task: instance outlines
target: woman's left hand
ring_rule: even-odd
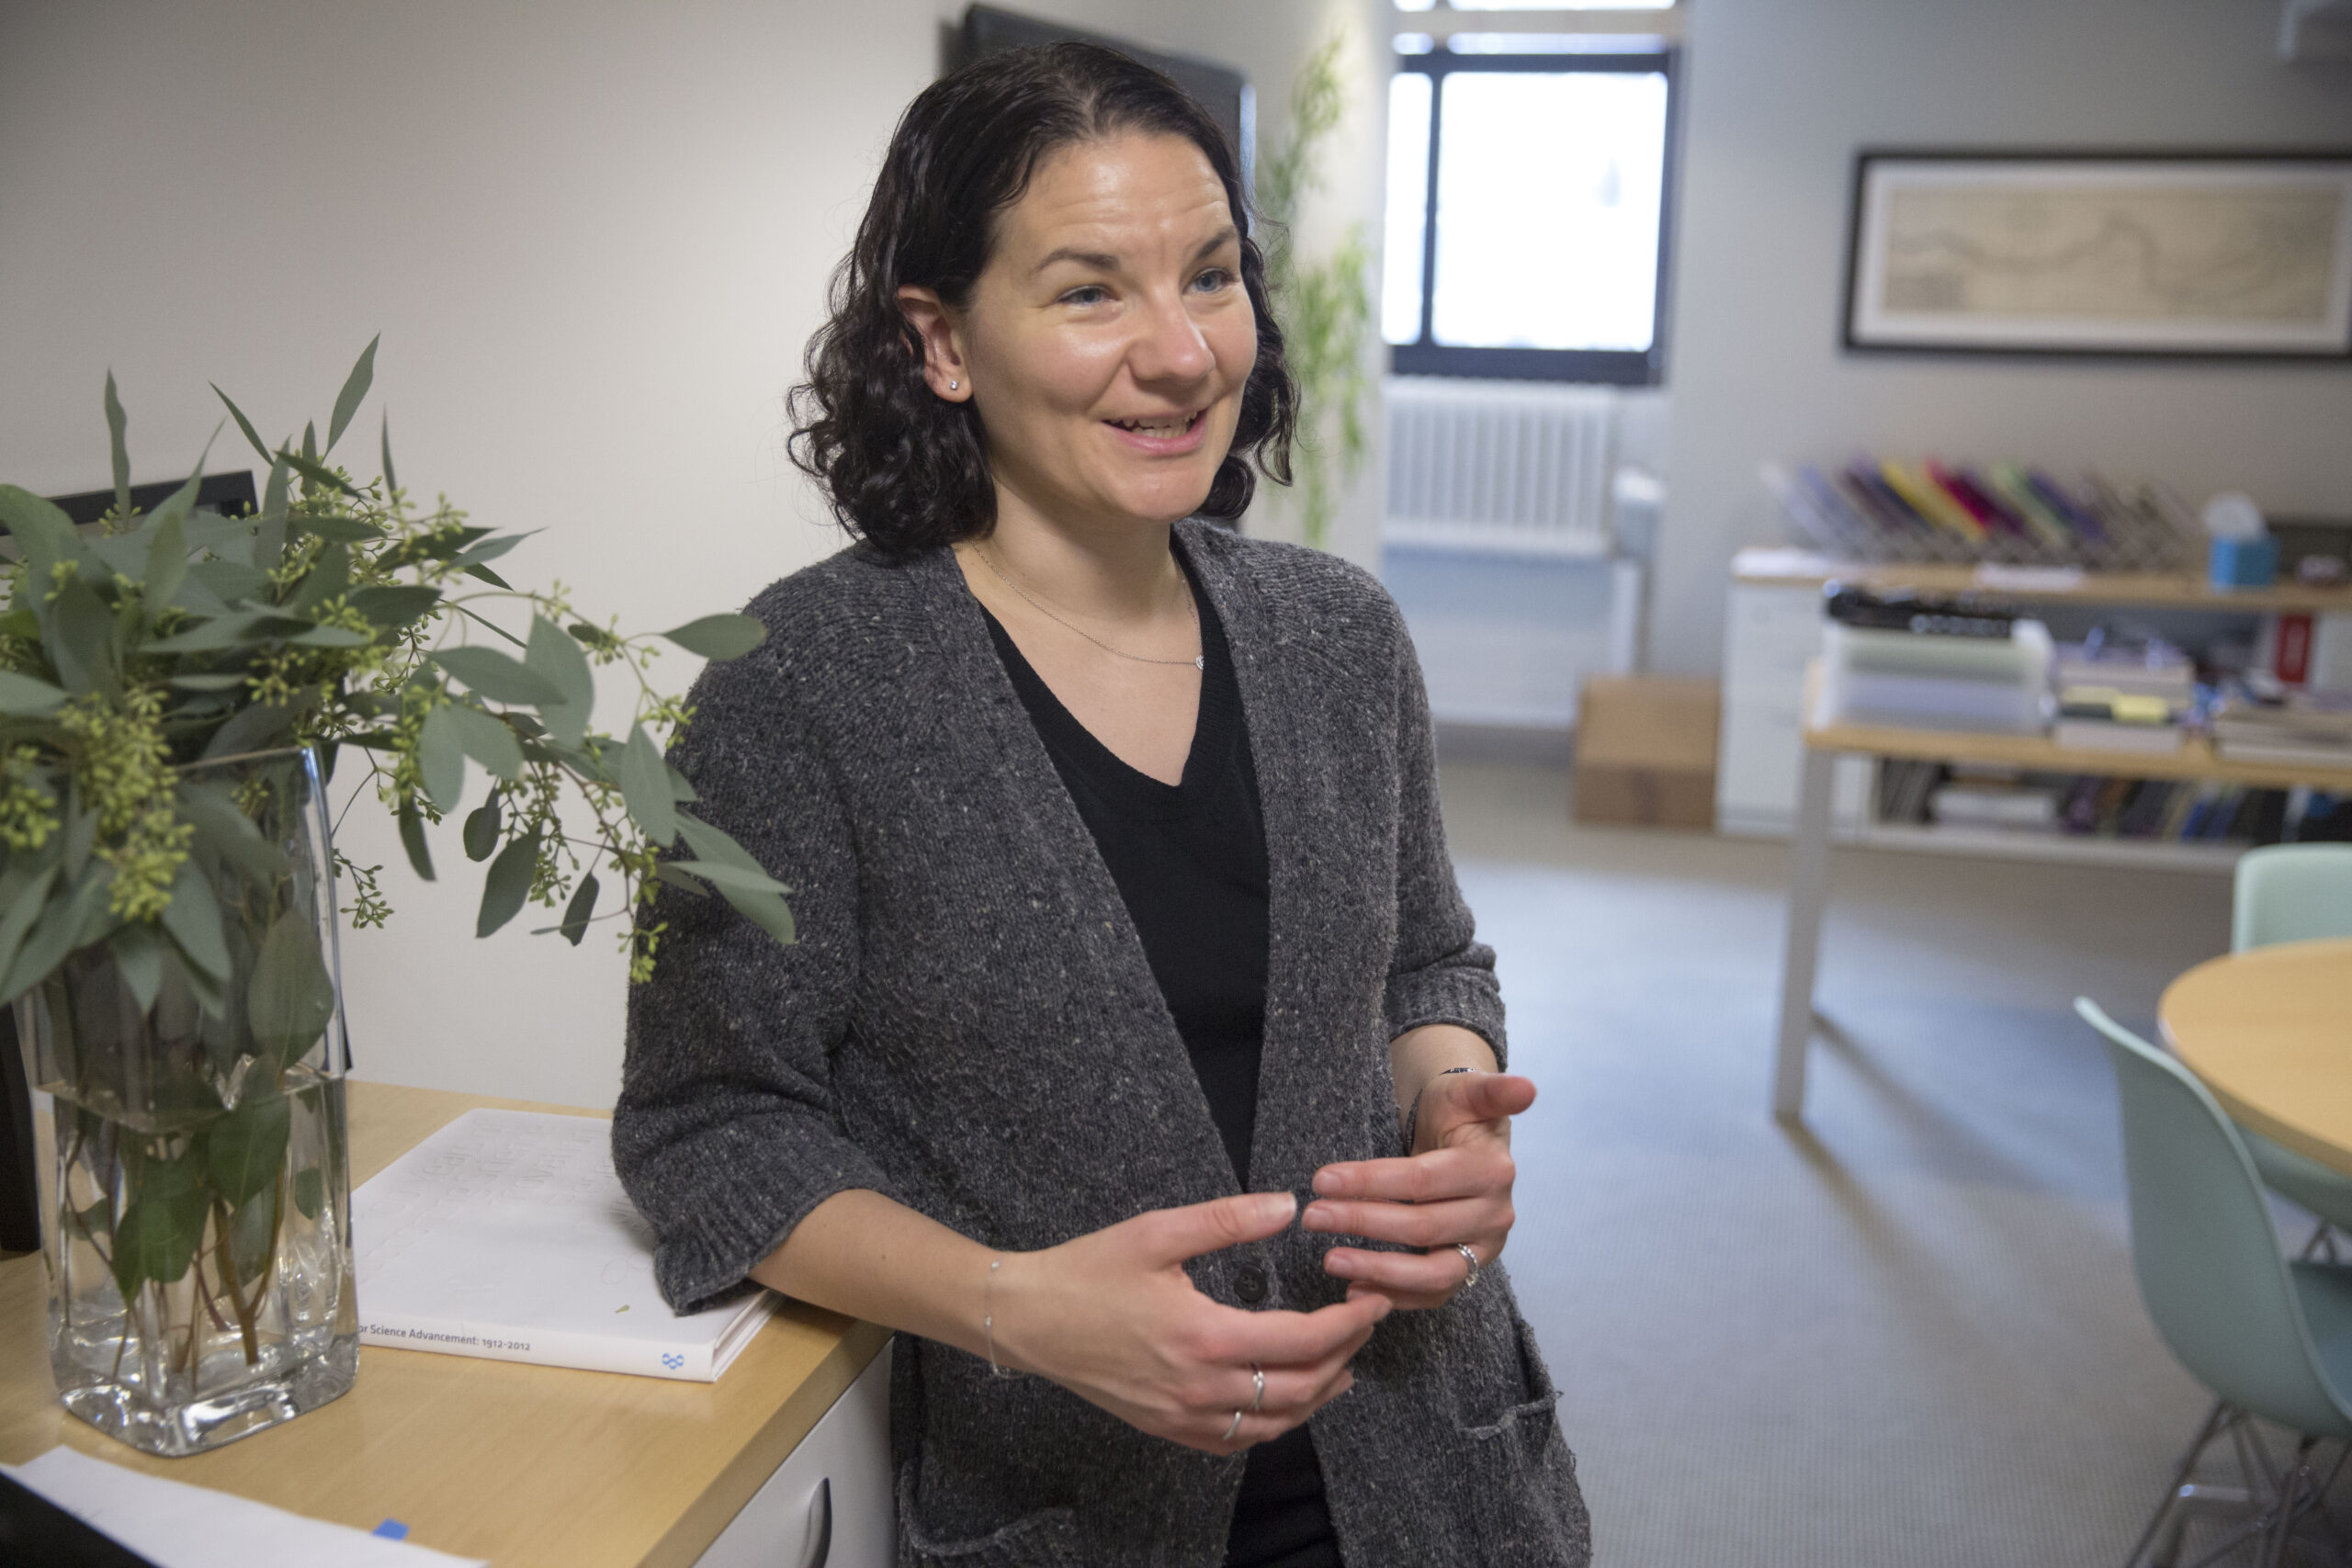
[[[1471,1072],[1433,1077],[1420,1093],[1414,1150],[1408,1157],[1343,1163],[1324,1167],[1313,1179],[1317,1197],[1301,1216],[1305,1230],[1358,1236],[1426,1249],[1417,1255],[1338,1246],[1326,1254],[1325,1270],[1350,1282],[1348,1295],[1376,1292],[1407,1308],[1430,1308],[1444,1304],[1467,1283],[1471,1270],[1457,1247],[1471,1247],[1482,1269],[1498,1258],[1514,1220],[1511,1191],[1516,1170],[1510,1150],[1510,1118],[1525,1111],[1537,1097],[1534,1083],[1516,1075]]]

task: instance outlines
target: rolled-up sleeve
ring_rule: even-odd
[[[859,970],[857,863],[841,794],[771,644],[745,659],[710,667],[693,693],[695,712],[671,755],[698,796],[685,808],[729,834],[789,889],[797,941],[786,946],[714,896],[700,897],[663,885],[649,916],[660,925],[652,979],[630,987],[623,1082],[613,1125],[614,1159],[624,1186],[658,1235],[655,1280],[673,1308],[691,1311],[731,1293],[818,1203],[844,1190],[892,1190],[881,1168],[844,1134],[832,1087],[832,1056],[847,1032]]]
[[[1385,1007],[1391,1039],[1425,1023],[1452,1023],[1473,1030],[1491,1043],[1499,1067],[1508,1065],[1503,1008],[1490,948],[1476,941],[1474,919],[1459,890],[1445,843],[1436,772],[1434,739],[1422,673],[1401,619],[1396,630],[1398,802],[1396,946],[1385,987]]]

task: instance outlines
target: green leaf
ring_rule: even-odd
[[[347,496],[357,497],[359,492],[346,480],[307,452],[301,454],[281,453],[281,457],[300,475],[313,483]],[[306,430],[306,442],[311,434]]]
[[[429,613],[441,600],[441,592],[432,587],[403,585],[364,587],[350,593],[349,604],[376,626],[392,630],[412,624]]]
[[[184,1276],[201,1239],[209,1201],[189,1161],[148,1158],[133,1165],[126,1184],[130,1198],[116,1227],[112,1265],[118,1285],[127,1301],[147,1280],[168,1284]]]
[[[159,613],[172,604],[187,571],[189,564],[182,521],[177,515],[164,518],[155,527],[148,548],[143,595],[147,623],[152,626]]]
[[[252,423],[236,404],[215,384],[209,384],[220,400],[224,404],[244,435],[265,463],[273,461],[273,454],[260,437]]]
[[[0,671],[0,713],[12,717],[39,717],[51,713],[65,701],[66,694],[58,688],[37,679],[12,671]]]
[[[673,869],[687,872],[723,892],[729,889],[745,893],[764,893],[781,896],[789,892],[789,888],[761,872],[749,871],[736,865],[696,859],[683,859],[665,863]]]
[[[322,1170],[314,1167],[297,1173],[292,1185],[292,1196],[297,1209],[307,1220],[317,1221],[323,1207],[324,1188]]]
[[[238,806],[229,786],[220,784],[198,783],[183,784],[176,798],[180,817],[195,828],[199,840],[223,863],[265,885],[286,874],[288,864],[282,850],[266,839],[254,820]]]
[[[209,448],[220,432],[219,426],[209,438],[195,469],[188,477],[153,513],[152,520],[159,522],[166,518],[175,518],[185,522],[193,510],[201,488],[205,464],[209,457]]]
[[[283,1095],[272,1093],[243,1098],[233,1111],[209,1124],[205,1141],[208,1171],[213,1190],[232,1207],[240,1206],[272,1186],[284,1163],[290,1133],[290,1104]]]
[[[102,862],[86,863],[70,891],[62,891],[50,897],[0,985],[0,1005],[9,1002],[51,975],[76,945],[82,931],[95,915],[103,915],[112,873]]]
[[[628,812],[656,847],[667,848],[677,835],[677,816],[669,788],[666,767],[660,750],[641,725],[635,726],[619,759],[616,773]]]
[[[582,940],[593,914],[599,890],[598,879],[592,873],[583,875],[567,905],[560,931],[569,943],[576,947]]]
[[[441,705],[429,712],[420,732],[417,756],[426,794],[435,807],[444,813],[456,809],[463,792],[465,755],[457,728],[449,719],[450,705]]]
[[[303,516],[296,521],[301,530],[339,544],[379,542],[386,536],[381,528],[363,518],[329,514]]]
[[[453,703],[435,712],[447,715],[462,750],[492,773],[511,782],[520,779],[525,761],[514,732],[489,713],[466,704]]]
[[[49,501],[14,485],[0,484],[0,524],[31,550],[52,559],[71,559],[80,552],[81,537],[66,513]]]
[[[488,860],[496,849],[502,829],[501,793],[494,787],[482,804],[466,818],[462,831],[464,850],[469,860],[478,863]]]
[[[429,882],[435,880],[422,816],[411,799],[403,804],[398,815],[400,837],[411,864],[421,879]]]
[[[161,985],[164,942],[153,926],[142,921],[132,921],[116,931],[108,943],[117,969],[132,996],[142,1016],[153,1007]]]
[[[59,874],[57,866],[49,866],[40,871],[9,902],[5,911],[0,911],[0,976],[6,976],[35,920],[40,914]]]
[[[212,735],[200,754],[208,760],[269,750],[290,739],[296,721],[322,700],[323,689],[315,686],[301,689],[290,704],[258,704],[240,708]]]
[[[537,831],[511,841],[492,863],[487,875],[477,924],[477,937],[487,937],[510,921],[525,904],[534,880],[541,837]]]
[[[490,648],[462,647],[433,654],[433,661],[488,701],[537,707],[564,703],[564,694],[555,683],[508,655]]]
[[[245,684],[249,677],[240,673],[175,675],[169,683],[177,689],[201,693],[216,693],[234,690]]]
[[[246,1290],[267,1274],[271,1267],[273,1244],[278,1219],[279,1200],[273,1182],[234,1210],[228,1235],[231,1254],[238,1281]]]
[[[220,909],[212,889],[193,861],[184,863],[174,884],[174,898],[162,916],[163,926],[194,969],[222,982],[230,977],[232,965],[221,922]]]
[[[350,422],[371,385],[373,360],[380,336],[379,333],[364,350],[351,371],[334,405],[326,447],[331,451]]]
[[[389,441],[389,414],[387,409],[383,413],[381,421],[381,471],[388,495],[397,492],[398,489]]]
[[[368,645],[375,639],[373,632],[360,632],[338,626],[322,625],[285,639],[289,646],[329,648],[355,648]]]
[[[94,692],[114,696],[120,689],[113,655],[113,614],[86,583],[76,578],[68,581],[51,604],[51,637],[47,645],[61,682],[71,694],[85,694]]]
[[[292,1065],[316,1044],[335,1010],[335,990],[321,956],[319,931],[307,920],[290,909],[274,920],[258,949],[247,991],[248,1021],[255,1045],[267,1062],[280,1069]]]
[[[729,660],[745,655],[760,645],[767,636],[764,625],[752,616],[730,614],[704,616],[661,635],[689,651],[711,660]]]
[[[318,448],[314,423],[306,422],[299,456],[315,466],[321,455]]]
[[[264,502],[260,516],[261,523],[280,525],[279,544],[283,543],[282,525],[287,518],[290,503],[290,465],[287,456],[282,449],[274,458],[266,483]],[[255,561],[266,570],[274,567],[275,560],[266,563]]]
[[[107,375],[104,396],[105,412],[109,431],[112,476],[117,509],[124,516],[130,513],[130,468],[127,450],[127,417],[119,398],[114,378],[109,367]]]
[[[561,745],[577,748],[583,738],[594,700],[594,675],[584,652],[574,639],[544,617],[534,615],[525,659],[526,666],[549,682],[563,694],[560,703],[539,705],[538,711],[551,736]]]
[[[320,605],[343,592],[349,585],[351,557],[348,546],[331,541],[323,547],[308,572],[279,607],[286,615],[311,615]]]

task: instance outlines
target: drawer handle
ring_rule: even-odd
[[[809,1535],[812,1543],[809,1551],[803,1560],[802,1568],[825,1568],[829,1559],[832,1527],[832,1516],[830,1478],[824,1478],[812,1497],[810,1507],[811,1522]]]

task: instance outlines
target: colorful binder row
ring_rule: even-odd
[[[1792,472],[1768,468],[1766,482],[1814,543],[1838,553],[1872,559],[1989,559],[2153,570],[2180,566],[2194,555],[2193,522],[2176,500],[2153,484],[2120,485],[2092,475],[2071,484],[2041,468],[2009,461],[1978,466],[1866,457],[1831,470],[1807,464]]]

